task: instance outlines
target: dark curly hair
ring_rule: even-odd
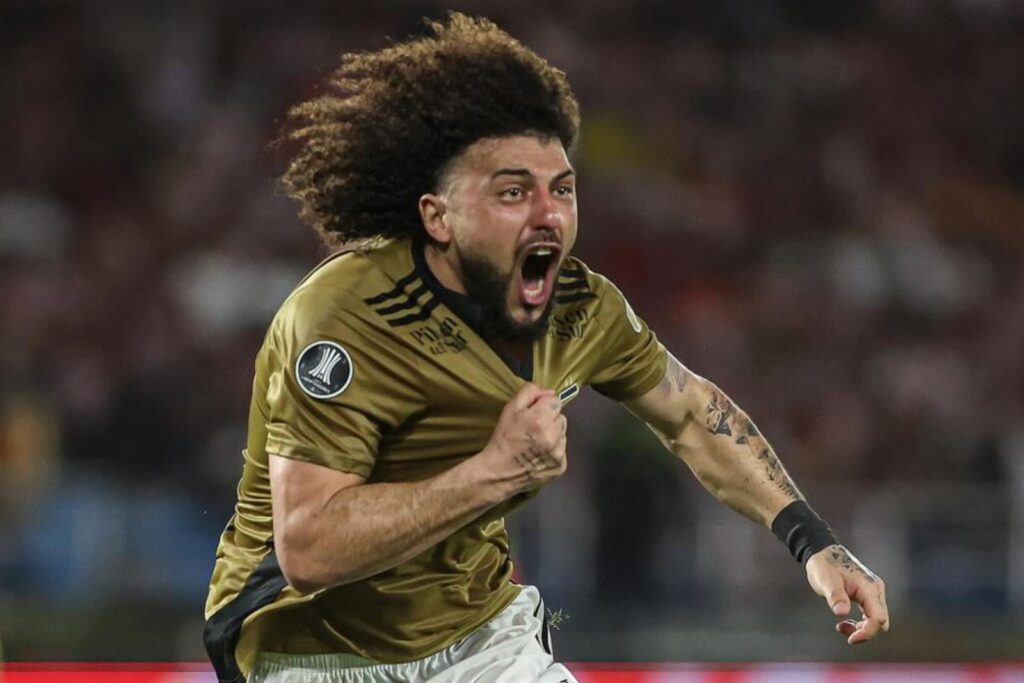
[[[568,152],[573,149],[579,129],[579,107],[564,74],[488,20],[452,12],[446,22],[428,22],[431,35],[410,39],[379,51],[343,55],[341,67],[329,79],[330,92],[295,106],[289,111],[289,137],[300,145],[282,179],[288,194],[301,203],[301,218],[315,227],[330,246],[375,237],[411,236],[422,229],[417,206],[420,195],[436,191],[448,163],[479,139],[527,133],[547,139],[558,138]]]

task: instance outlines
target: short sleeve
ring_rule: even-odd
[[[597,355],[594,370],[588,381],[599,392],[617,401],[623,401],[638,397],[658,384],[665,374],[667,355],[665,348],[643,320],[638,317],[619,289],[606,278],[593,272],[588,274],[591,288],[599,299],[596,316],[601,338],[595,348]]]
[[[267,350],[267,452],[366,477],[371,476],[383,433],[401,423],[416,399],[408,378],[408,354],[398,354],[398,346],[383,331],[370,325],[356,305],[346,306],[331,289],[312,286],[299,291],[282,307],[274,321]]]

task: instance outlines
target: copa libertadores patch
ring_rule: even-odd
[[[348,386],[353,378],[354,370],[351,358],[347,350],[338,343],[327,341],[318,341],[307,346],[298,357],[295,368],[295,375],[302,389],[309,395],[318,399],[329,399],[341,394]]]

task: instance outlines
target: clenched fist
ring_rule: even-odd
[[[508,496],[539,487],[564,473],[566,468],[567,419],[562,413],[562,404],[555,392],[527,383],[504,407],[487,446],[476,456],[492,475],[509,488]]]

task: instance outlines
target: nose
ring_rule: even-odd
[[[562,212],[550,190],[540,186],[535,193],[531,213],[531,221],[532,227],[539,229],[547,228],[553,230],[559,230],[563,227],[564,219]]]

